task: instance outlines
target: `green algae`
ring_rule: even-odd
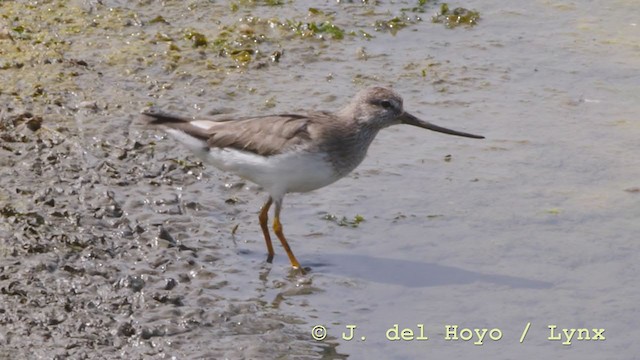
[[[19,68],[32,61],[34,57],[44,58],[61,57],[69,48],[69,42],[64,37],[68,35],[99,38],[87,46],[104,46],[109,65],[115,65],[133,57],[142,57],[155,51],[143,42],[172,42],[164,56],[156,56],[155,61],[164,62],[163,67],[169,71],[174,71],[184,63],[192,63],[193,57],[171,54],[187,47],[203,50],[222,59],[215,61],[215,68],[243,67],[253,62],[264,60],[281,49],[284,43],[298,39],[306,41],[328,40],[339,41],[349,37],[354,38],[369,39],[373,36],[365,29],[354,27],[350,24],[337,24],[333,15],[314,7],[309,7],[305,18],[261,18],[249,14],[232,23],[222,23],[216,28],[206,30],[194,28],[184,29],[172,27],[169,14],[155,14],[147,20],[136,11],[117,7],[109,8],[97,5],[91,12],[77,6],[71,1],[45,1],[39,6],[29,6],[11,2],[5,3],[0,11],[0,16],[11,20],[9,38],[15,42],[14,48],[4,46],[1,54],[0,69]],[[408,17],[404,13],[387,19],[375,19],[372,25],[374,30],[394,33],[415,23],[421,19]],[[241,1],[231,2],[231,11],[249,11],[261,6],[282,6],[286,1],[275,0],[257,1]],[[429,1],[417,0],[417,6],[404,10],[423,13]],[[110,33],[108,38],[101,37],[106,30]],[[39,45],[40,49],[27,46],[23,45]],[[372,16],[381,17],[378,13],[373,12]],[[225,58],[232,62],[225,65]],[[151,33],[146,28],[154,28]]]
[[[3,2],[0,12],[4,27],[0,31],[0,93],[19,103],[43,106],[62,104],[81,93],[81,84],[85,81],[97,81],[106,64],[109,71],[128,77],[159,72],[184,77],[206,72],[210,85],[218,84],[232,72],[254,69],[259,70],[286,60],[288,53],[284,49],[307,44],[316,50],[335,45],[342,41],[359,41],[372,39],[372,31],[394,34],[423,20],[418,16],[433,6],[433,1],[417,0],[413,6],[391,15],[375,2],[348,6],[359,6],[366,21],[362,23],[338,20],[337,13],[312,6],[297,15],[289,12],[279,17],[257,16],[253,14],[262,7],[283,6],[287,1],[234,1],[231,5],[213,6],[211,11],[242,12],[241,17],[216,15],[212,26],[180,26],[179,16],[172,7],[160,8],[142,3],[130,8],[105,6],[98,2],[89,7],[83,7],[73,0],[22,2]],[[433,20],[446,22],[446,26],[465,23],[474,24],[478,13],[456,9],[452,11],[443,3],[440,15]],[[201,4],[190,4],[187,10],[196,12],[209,10]],[[422,71],[422,77],[428,77],[428,72]]]
[[[325,220],[336,223],[338,226],[349,227],[355,228],[359,226],[359,224],[365,221],[364,217],[360,215],[355,215],[351,220],[345,216],[340,217],[336,215],[332,214],[327,214],[322,217]]]
[[[201,47],[205,47],[208,45],[208,41],[205,35],[196,31],[192,30],[188,30],[187,32],[186,30],[184,37],[188,40],[192,41],[192,46],[195,48]]]
[[[466,26],[468,27],[475,26],[480,18],[479,12],[474,10],[470,10],[460,7],[450,10],[448,3],[442,3],[440,7],[440,12],[432,18],[432,22],[444,24],[446,28],[454,28],[460,26]]]

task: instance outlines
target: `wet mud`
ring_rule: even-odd
[[[153,162],[153,146],[148,143],[121,141],[116,145],[100,142],[86,147],[47,120],[47,115],[42,117],[28,113],[13,114],[5,109],[0,125],[0,137],[3,141],[2,205],[0,289],[1,358],[146,358],[152,356],[187,358],[276,358],[292,355],[315,358],[333,350],[312,343],[296,326],[297,320],[259,299],[233,299],[219,294],[221,289],[245,286],[239,278],[234,281],[224,274],[233,270],[219,258],[230,255],[228,250],[218,250],[214,242],[203,248],[175,240],[192,231],[188,222],[167,225],[149,215],[156,213],[175,218],[199,207],[198,203],[185,203],[162,192],[165,187],[192,182],[203,166],[169,160]],[[156,194],[151,199],[139,196],[141,182]],[[290,282],[295,287],[297,281],[294,276]]]
[[[150,104],[146,94],[170,86],[138,74],[127,80],[132,48],[116,50],[105,58],[97,55],[115,30],[119,40],[130,35],[121,33],[143,26],[134,19],[140,14],[153,19],[153,11],[170,13],[180,11],[136,4],[130,9],[100,2],[26,2],[3,2],[1,81],[0,136],[0,358],[60,359],[67,358],[258,358],[262,359],[339,357],[333,343],[315,343],[298,326],[301,320],[259,296],[264,287],[292,294],[312,288],[294,275],[273,284],[268,275],[270,268],[257,259],[250,276],[258,283],[252,292],[237,292],[247,286],[247,280],[230,259],[237,255],[233,243],[232,228],[255,214],[255,209],[241,203],[220,184],[216,201],[183,200],[180,189],[203,180],[203,164],[183,153],[166,155],[156,149],[157,137],[136,127],[137,112]],[[227,58],[231,73],[242,70],[233,58]],[[203,226],[193,222],[192,213],[198,213]]]
[[[605,358],[636,355],[638,289],[630,285],[638,277],[638,163],[633,151],[638,139],[637,30],[632,1],[618,0],[614,6],[579,6],[566,2],[452,2],[449,9],[430,1],[174,1],[0,1],[0,359],[145,359],[150,358],[259,359],[434,358]],[[220,113],[246,115],[336,109],[359,89],[371,85],[392,86],[402,94],[409,112],[444,126],[487,136],[478,143],[394,127],[379,134],[363,164],[350,176],[317,192],[287,196],[282,217],[285,232],[302,264],[313,269],[306,277],[289,271],[288,259],[278,246],[273,266],[269,265],[256,214],[266,195],[254,186],[205,165],[163,133],[142,128],[136,121],[141,110],[151,108],[187,116],[207,116]],[[482,347],[439,340],[444,323],[503,329],[505,339]],[[607,341],[565,346],[546,340],[547,325],[607,328]],[[394,323],[407,328],[424,323],[429,342],[391,343],[383,335]],[[340,332],[353,323],[367,342],[339,340]],[[311,339],[313,325],[327,326],[330,335],[322,342]],[[528,321],[534,324],[524,345],[516,341]]]

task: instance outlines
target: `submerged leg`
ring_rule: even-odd
[[[273,200],[270,196],[262,207],[260,211],[259,218],[260,224],[265,240],[268,252],[267,262],[270,263],[272,262],[274,256],[274,252],[269,231],[268,224],[268,212]]]
[[[292,266],[295,269],[303,270],[293,253],[283,233],[283,229],[279,219],[280,215],[281,208],[282,202],[282,198],[275,200],[275,216],[273,224],[273,228],[275,233],[281,242],[288,256]]]

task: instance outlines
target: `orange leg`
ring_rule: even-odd
[[[272,244],[268,226],[268,212],[271,205],[273,201],[271,197],[269,197],[265,204],[261,208],[259,216],[260,225],[263,232],[268,252],[267,262],[271,264],[274,256],[274,250]]]
[[[282,202],[282,199],[276,199],[275,204],[275,216],[273,224],[273,228],[275,233],[281,242],[290,260],[291,264],[294,269],[298,269],[304,272],[300,264],[294,255],[284,235],[282,225],[279,220]]]

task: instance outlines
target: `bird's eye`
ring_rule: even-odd
[[[388,109],[392,108],[392,105],[390,101],[384,100],[380,102],[380,104],[384,109]]]

